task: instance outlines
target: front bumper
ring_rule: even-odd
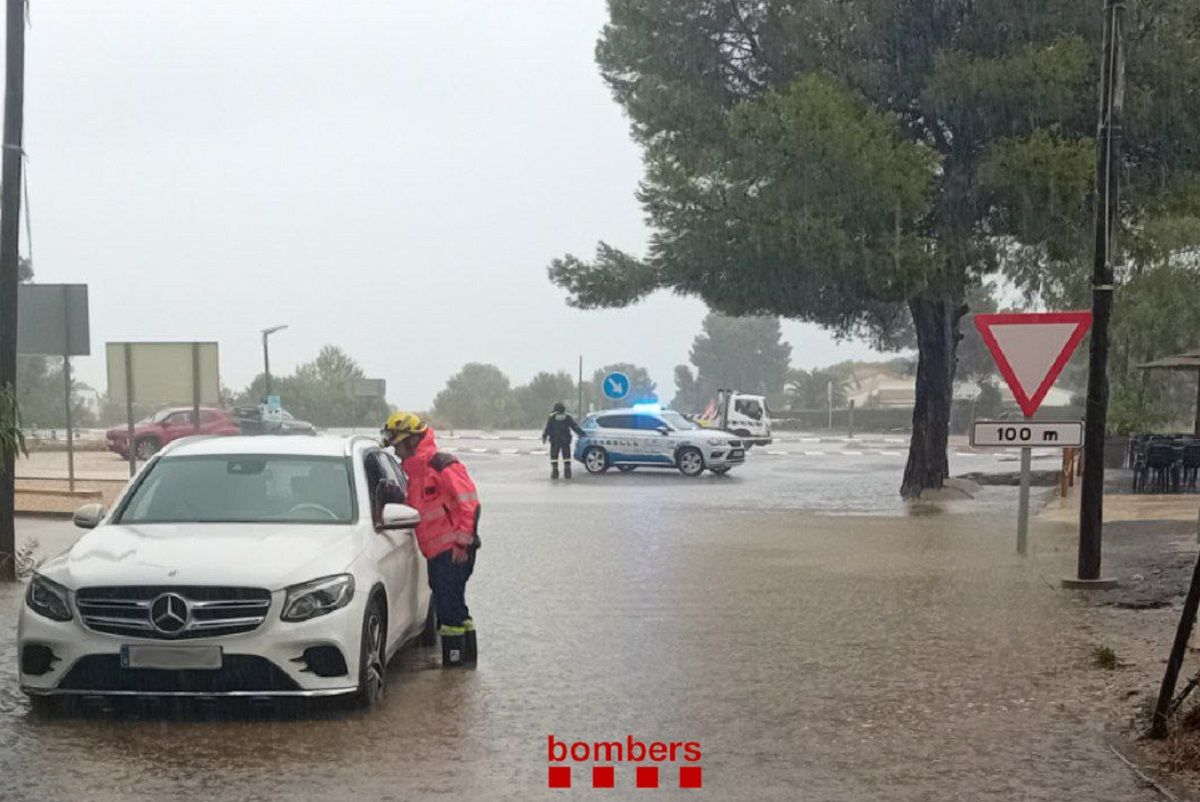
[[[54,653],[49,669],[36,674],[26,671],[25,659],[20,660],[20,687],[28,695],[87,695],[231,697],[316,697],[351,693],[357,690],[361,633],[366,594],[358,593],[347,607],[309,621],[292,623],[279,620],[284,592],[272,593],[272,603],[264,622],[251,632],[208,638],[191,638],[182,642],[160,639],[135,638],[92,631],[83,625],[76,610],[72,620],[60,622],[47,619],[23,606],[18,625],[18,655],[23,658],[27,645],[47,647]],[[174,644],[190,646],[221,646],[223,663],[220,669],[173,669],[121,668],[121,645],[148,645],[168,647]],[[305,658],[306,651],[316,647],[333,647],[340,651],[346,670],[335,676],[318,676]]]

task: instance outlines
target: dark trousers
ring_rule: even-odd
[[[467,562],[460,564],[454,564],[450,550],[428,560],[428,579],[439,624],[444,626],[461,627],[470,616],[465,600],[465,589],[467,582],[473,571],[476,555],[476,548],[469,548]]]
[[[550,445],[550,457],[552,465],[556,463],[561,456],[565,466],[569,466],[571,459],[571,441],[552,441]]]

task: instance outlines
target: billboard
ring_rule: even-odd
[[[220,389],[218,361],[218,344],[214,342],[150,342],[128,343],[106,343],[108,390],[111,400],[121,403],[131,400],[139,404],[167,405],[218,404]]]
[[[18,289],[18,353],[24,355],[63,356],[90,356],[90,340],[87,284],[19,284]]]

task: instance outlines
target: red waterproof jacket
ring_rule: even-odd
[[[479,503],[476,488],[462,463],[452,455],[438,452],[433,430],[429,429],[421,439],[413,455],[401,461],[408,480],[408,504],[420,512],[421,520],[415,531],[420,551],[430,560],[456,546],[465,548],[470,546],[475,535]]]

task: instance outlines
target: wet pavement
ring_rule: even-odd
[[[484,499],[483,548],[468,597],[480,626],[480,665],[473,671],[442,672],[431,650],[409,649],[394,663],[383,708],[365,715],[330,708],[253,708],[86,712],[46,718],[31,714],[16,685],[13,640],[21,587],[0,588],[0,715],[0,800],[407,800],[440,799],[987,800],[1155,800],[1109,751],[1099,717],[1079,691],[1091,682],[1080,621],[1090,612],[1051,583],[1067,552],[1048,549],[1049,563],[1013,556],[1012,490],[988,487],[979,500],[908,511],[894,498],[901,462],[886,456],[763,456],[728,477],[688,480],[674,473],[586,476],[551,485],[537,456],[466,453]],[[633,768],[617,767],[615,790],[593,790],[579,770],[572,791],[547,789],[547,737],[568,740],[699,741],[704,788],[679,791],[673,767],[663,772],[664,789],[633,791]],[[69,523],[21,522],[48,549],[71,538]]]

